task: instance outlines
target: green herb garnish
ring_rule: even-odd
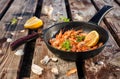
[[[60,22],[69,22],[71,20],[68,18],[63,16],[61,17],[60,18]]]
[[[70,51],[71,47],[70,42],[69,40],[65,40],[62,45],[62,48],[64,48],[68,51]]]
[[[11,21],[11,23],[12,25],[17,23],[17,19],[15,18],[14,17]]]
[[[76,36],[77,39],[75,40],[78,42],[80,42],[84,40],[85,38],[85,36]]]

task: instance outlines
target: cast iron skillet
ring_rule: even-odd
[[[43,35],[44,41],[46,44],[49,50],[57,56],[65,60],[75,61],[80,60],[84,60],[95,56],[101,52],[105,46],[107,41],[108,41],[109,35],[108,37],[108,32],[103,28],[99,26],[99,24],[105,14],[112,9],[112,6],[105,5],[99,12],[95,15],[94,16],[89,22],[82,22],[78,21],[74,22],[76,21],[70,22],[64,22],[53,25],[50,27],[44,30],[43,31]],[[55,48],[50,45],[49,40],[55,36],[62,28],[65,31],[70,29],[74,29],[77,30],[82,29],[86,32],[91,32],[89,31],[95,30],[99,33],[100,37],[100,40],[98,41],[103,42],[104,45],[94,50],[87,51],[83,52],[69,52],[60,50]],[[16,41],[11,44],[11,45],[13,49],[14,47],[19,45],[19,44],[23,43],[23,39],[24,41],[25,42],[29,40],[34,38],[34,39],[38,37],[39,34],[37,33],[35,34],[34,34],[30,36],[30,35],[26,37],[23,37],[22,39],[18,39],[16,43]]]

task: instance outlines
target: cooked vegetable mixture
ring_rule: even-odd
[[[77,30],[77,31],[72,29],[70,30],[69,30],[65,32],[62,31],[62,29],[59,33],[59,34],[56,35],[56,37],[49,40],[50,44],[54,47],[61,50],[68,51],[77,52],[81,52],[86,51],[93,50],[103,45],[102,41],[101,43],[98,43],[99,37],[99,33],[98,35],[97,31],[92,31],[90,34],[85,32],[82,30]],[[86,40],[86,36],[87,37],[88,40]],[[92,36],[88,36],[86,35],[90,35]],[[88,37],[89,37],[91,38],[89,39]],[[93,46],[92,44],[93,41]],[[90,46],[88,45],[91,44]],[[95,32],[95,36],[94,34]]]

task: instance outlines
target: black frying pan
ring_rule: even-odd
[[[101,52],[105,46],[107,41],[108,41],[109,35],[108,37],[108,32],[106,30],[99,26],[99,24],[101,20],[106,13],[112,9],[112,7],[110,6],[105,5],[92,19],[91,18],[89,22],[80,22],[78,21],[74,22],[76,21],[70,22],[65,22],[56,24],[44,30],[43,33],[44,42],[45,42],[49,50],[57,56],[63,59],[72,61],[83,60],[90,58],[95,56]],[[63,51],[55,48],[50,45],[49,40],[55,36],[62,28],[65,31],[70,29],[74,29],[77,30],[82,29],[86,32],[91,32],[89,31],[95,30],[99,33],[100,37],[100,40],[98,41],[103,42],[104,45],[94,50],[87,51],[83,52],[73,52]],[[11,44],[12,49],[16,48],[15,47],[20,45],[20,44],[25,42],[31,39],[34,39],[40,36],[38,35],[40,34],[36,33],[34,34],[26,36],[28,37],[24,37],[22,38],[17,40],[17,43],[16,41]]]

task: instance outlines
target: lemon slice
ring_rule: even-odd
[[[31,29],[36,29],[42,26],[43,25],[43,21],[40,19],[34,16],[35,17],[32,17],[26,21],[25,25],[24,23],[24,28]]]
[[[86,43],[86,45],[91,47],[92,46],[96,45],[98,43],[99,39],[99,33],[97,31],[93,30],[94,31],[89,32],[85,38],[85,40],[84,40]]]

